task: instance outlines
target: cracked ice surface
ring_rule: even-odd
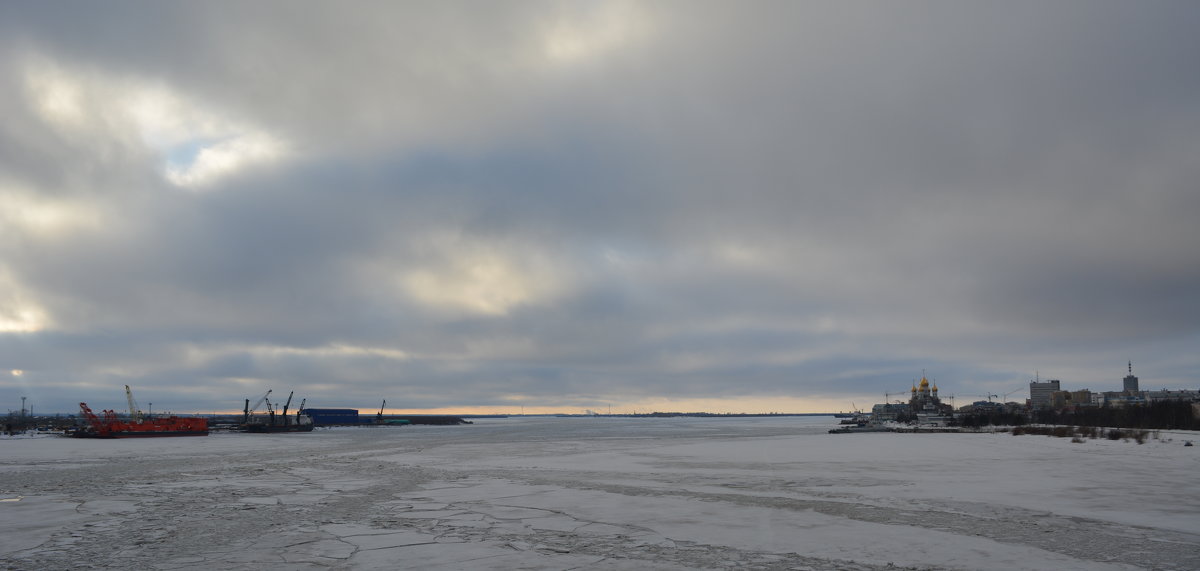
[[[984,434],[827,434],[830,418],[543,418],[481,419],[470,426],[332,429],[303,434],[260,435],[220,433],[204,438],[98,441],[49,438],[0,440],[0,569],[102,568],[177,569],[372,569],[386,567],[445,569],[976,569],[1200,569],[1200,496],[1193,488],[1200,457],[1178,437],[1135,443]]]

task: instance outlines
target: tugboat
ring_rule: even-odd
[[[83,438],[125,438],[187,436],[204,436],[209,434],[208,419],[199,417],[179,417],[174,415],[155,417],[141,413],[138,409],[128,384],[125,391],[130,404],[130,412],[128,420],[122,420],[114,410],[102,410],[103,418],[98,417],[86,403],[80,403],[81,414],[88,421],[87,425],[74,431],[71,436]]]
[[[315,428],[311,417],[304,413],[304,398],[294,416],[289,416],[288,411],[294,392],[290,393],[288,399],[280,413],[276,413],[267,397],[271,391],[267,392],[252,409],[247,398],[242,427],[243,432],[256,433],[297,432],[311,432]],[[267,408],[267,415],[253,416],[253,411],[265,401]]]

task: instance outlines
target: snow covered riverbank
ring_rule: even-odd
[[[0,442],[0,568],[40,569],[82,566],[164,569],[256,569],[268,564],[287,569],[372,569],[381,567],[451,569],[658,569],[752,568],[877,569],[891,565],[935,569],[1200,569],[1200,494],[1195,487],[1200,447],[1184,447],[1180,438],[1132,442],[986,434],[828,434],[833,418],[530,418],[481,419],[467,426],[333,429],[306,434],[214,434],[208,437],[143,440],[84,441],[62,438],[11,439]]]

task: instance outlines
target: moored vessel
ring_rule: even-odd
[[[174,415],[150,418],[135,414],[126,420],[119,417],[114,410],[102,410],[103,418],[98,416],[84,403],[80,403],[81,413],[89,424],[71,433],[72,436],[84,438],[126,438],[188,436],[204,436],[209,434],[208,419],[200,417],[180,417]]]
[[[266,417],[253,418],[242,427],[245,432],[256,433],[291,432],[313,432],[314,426],[311,418],[301,412],[297,412],[294,416],[290,416],[271,414]]]
[[[314,428],[313,419],[304,412],[304,399],[295,414],[290,416],[287,412],[290,406],[294,392],[290,393],[287,401],[280,412],[276,412],[267,397],[271,393],[270,389],[252,408],[247,400],[241,429],[245,432],[254,433],[303,432],[311,432]],[[267,415],[254,415],[254,410],[265,401],[267,408]]]

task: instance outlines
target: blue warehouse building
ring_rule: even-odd
[[[355,425],[363,424],[359,416],[359,411],[355,409],[325,408],[307,408],[302,412],[307,415],[312,419],[314,426]]]

